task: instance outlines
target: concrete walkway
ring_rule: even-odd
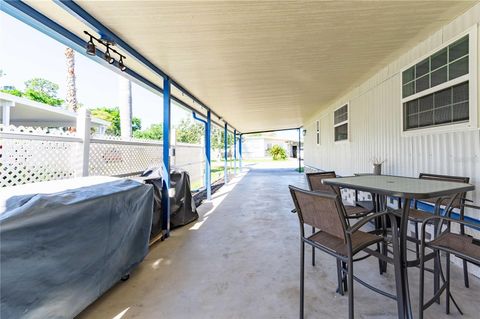
[[[292,203],[287,186],[291,184],[305,187],[304,176],[290,169],[268,169],[251,166],[249,172],[237,178],[214,194],[214,199],[200,207],[201,219],[197,222],[172,232],[170,239],[156,245],[127,282],[120,282],[81,314],[80,318],[253,318],[298,318],[299,274],[299,232],[297,216],[290,213]],[[310,266],[310,250],[307,248],[305,318],[347,318],[347,298],[335,294],[336,276],[335,261],[331,256],[317,253],[317,267]],[[461,284],[460,268],[454,266],[452,270],[454,282],[452,288],[466,315],[461,317],[453,307],[451,316],[445,315],[443,306],[433,305],[426,313],[426,318],[477,318],[480,312],[480,280],[471,277],[471,289],[466,289]],[[396,303],[357,284],[355,288],[355,306],[356,318],[396,318]],[[378,275],[377,261],[372,258],[354,264],[355,274],[389,291],[394,291],[391,266],[385,276]],[[411,269],[410,274],[412,298],[416,306],[418,269]]]

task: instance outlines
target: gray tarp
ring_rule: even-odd
[[[0,318],[72,318],[117,282],[124,275],[141,262],[147,253],[152,216],[153,198],[152,187],[132,180],[101,177],[90,177],[77,179],[33,184],[4,189],[0,190],[0,303]]]

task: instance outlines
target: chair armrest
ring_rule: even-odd
[[[451,222],[470,227],[475,228],[480,228],[480,225],[470,222],[463,220],[454,219],[449,217],[439,216],[433,216],[424,220],[422,227],[422,231],[427,227],[425,226],[431,222],[431,221],[438,220],[448,221]]]
[[[346,231],[347,234],[351,235],[355,232],[359,230],[360,228],[373,219],[376,218],[383,216],[391,216],[391,214],[389,211],[385,211],[383,212],[375,213],[375,214],[367,216],[358,221],[357,223],[348,229]]]

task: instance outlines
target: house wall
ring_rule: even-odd
[[[284,140],[284,139],[268,137],[255,137],[257,136],[249,137],[247,136],[242,146],[242,155],[244,159],[252,159],[259,158],[270,157],[267,151],[270,148],[275,145],[279,145],[281,147],[286,150],[288,156],[291,157],[292,155],[292,149],[291,144]]]
[[[305,137],[305,165],[324,170],[334,170],[341,175],[372,171],[371,159],[376,157],[385,161],[382,173],[417,177],[420,172],[427,172],[471,177],[471,182],[477,186],[477,190],[468,196],[480,206],[480,134],[478,127],[439,133],[425,132],[412,135],[402,134],[401,73],[402,69],[411,65],[423,56],[440,47],[472,27],[478,28],[480,20],[480,3],[472,8],[446,25],[423,41],[410,49],[366,81],[326,107],[319,104],[319,111],[305,122],[304,127],[307,131]],[[333,128],[333,110],[349,101],[349,142],[334,143]],[[320,120],[320,145],[316,144],[316,120]],[[466,213],[475,218],[480,219],[480,211]],[[480,108],[477,100],[477,118],[480,114]],[[477,72],[477,91],[480,91]],[[479,65],[477,53],[477,70]],[[478,38],[477,48],[480,42]]]

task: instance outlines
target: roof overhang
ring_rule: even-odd
[[[75,127],[76,125],[77,114],[71,111],[41,103],[24,98],[0,92],[0,108],[9,107],[10,109],[10,124],[18,126],[47,127]],[[92,116],[91,121],[93,127],[108,127],[110,122],[93,117]],[[3,112],[0,112],[0,125],[3,120]]]
[[[240,131],[245,132],[300,127],[311,116],[372,75],[397,56],[472,6],[477,1],[331,1],[293,2],[278,1],[239,2],[117,1],[75,1],[87,12],[121,38],[154,65],[168,74]],[[71,13],[61,2],[25,1],[32,7],[85,40],[84,30],[100,36],[81,16]],[[162,86],[162,78],[144,63],[131,56],[127,59],[127,66],[158,86]],[[172,89],[173,95],[190,106],[199,109],[187,95],[183,96],[178,89]]]

